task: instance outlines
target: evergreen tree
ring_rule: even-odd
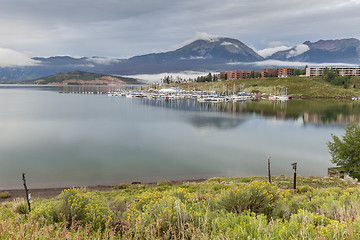
[[[331,82],[332,81],[336,78],[337,74],[334,72],[332,68],[327,68],[327,66],[324,70],[324,78],[327,82]]]
[[[250,78],[255,78],[255,73],[256,72],[252,71],[250,73]]]
[[[360,166],[360,125],[354,122],[349,124],[345,127],[345,134],[341,139],[335,135],[331,134],[333,141],[327,143],[332,158],[331,162],[336,164],[338,166],[344,167],[345,171],[349,172],[353,170],[357,170]]]

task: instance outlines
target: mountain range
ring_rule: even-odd
[[[159,53],[155,53],[132,57],[128,59],[124,59],[96,57],[91,57],[75,58],[67,56],[58,56],[45,58],[39,57],[32,58],[37,64],[33,66],[19,67],[6,67],[0,68],[0,82],[14,82],[35,79],[59,73],[79,70],[80,71],[95,72],[101,74],[122,75],[151,74],[167,72],[194,71],[223,71],[235,69],[256,69],[268,67],[289,66],[296,66],[295,62],[302,62],[319,64],[326,63],[360,64],[360,40],[354,38],[334,40],[320,40],[316,42],[305,41],[304,43],[291,47],[286,50],[278,51],[269,56],[261,56],[254,50],[238,40],[230,38],[217,38],[199,39],[194,41],[176,50]],[[277,60],[275,66],[272,60]]]
[[[296,46],[287,50],[277,52],[267,58],[269,59],[284,60],[288,61],[320,63],[341,63],[360,64],[360,40],[353,38],[348,39],[332,40],[320,40],[314,43],[307,41],[302,44]]]

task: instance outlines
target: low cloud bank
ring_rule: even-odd
[[[116,58],[106,57],[91,57],[93,58],[88,58],[87,61],[97,64],[105,65],[109,65],[111,64],[120,62],[120,60]]]
[[[166,76],[172,76],[173,79],[176,79],[178,77],[182,78],[183,79],[189,79],[189,78],[193,79],[198,77],[199,76],[204,76],[208,75],[209,72],[205,72],[187,71],[183,71],[185,72],[172,73],[168,73],[150,74],[145,74],[131,75],[127,75],[127,77],[130,77],[146,81],[147,82],[159,82]],[[213,71],[212,74],[214,74]]]
[[[257,53],[261,56],[265,58],[270,56],[279,51],[283,51],[291,49],[291,47],[283,46],[276,46],[278,47],[267,48],[262,50],[258,50]]]
[[[0,67],[14,67],[29,66],[33,66],[38,64],[38,62],[34,60],[22,53],[6,48],[0,48]]]

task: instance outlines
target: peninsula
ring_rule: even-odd
[[[130,85],[143,84],[138,79],[126,77],[118,76],[114,76],[95,73],[86,72],[82,71],[69,71],[71,72],[62,73],[40,78],[35,80],[31,80],[20,82],[23,84],[51,85],[110,85],[119,86]]]

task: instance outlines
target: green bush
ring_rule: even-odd
[[[27,214],[29,213],[28,204],[25,202],[20,202],[16,204],[15,207],[15,212],[19,214]]]
[[[209,183],[214,182],[220,183],[226,179],[222,177],[215,177],[213,178],[207,179],[206,182],[211,182]]]
[[[9,192],[5,191],[6,192],[0,192],[0,198],[5,199],[5,198],[9,198],[11,196]]]
[[[173,183],[171,181],[165,180],[163,181],[159,182],[158,181],[157,186],[173,186]]]
[[[125,197],[121,196],[115,199],[113,209],[114,207],[114,212],[125,212],[127,208],[127,199]]]
[[[350,173],[350,176],[358,180],[360,180],[360,173],[358,172],[354,173],[356,172],[352,173]]]
[[[171,189],[171,186],[159,186],[157,187],[153,190],[162,192],[170,189]]]
[[[116,189],[126,189],[130,187],[132,185],[128,184],[120,184],[120,185],[113,187]]]
[[[85,192],[75,188],[71,188],[63,191],[59,196],[59,201],[50,201],[45,204],[41,204],[41,205],[34,209],[33,214],[36,219],[42,217],[46,220],[52,222],[57,222],[66,221],[68,224],[68,228],[74,224],[79,224],[83,225],[88,224],[94,229],[101,229],[105,227],[105,223],[111,219],[111,212],[109,208],[106,203],[102,201],[91,196],[90,192]]]
[[[291,204],[289,200],[288,199],[280,198],[277,202],[273,210],[273,212],[272,216],[276,219],[276,218],[280,218],[284,220],[286,219],[287,220],[289,219],[292,213],[291,208]]]
[[[304,193],[308,192],[312,193],[310,192],[314,191],[314,188],[307,185],[303,186],[302,186],[297,189],[297,192],[300,193]]]
[[[241,182],[248,183],[253,181],[255,177],[251,176],[252,177],[243,177],[239,179],[240,181]]]
[[[230,212],[239,213],[249,210],[255,213],[262,214],[260,213],[270,216],[274,208],[279,197],[279,191],[276,186],[274,186],[267,182],[253,182],[248,185],[231,189],[224,192],[220,198],[218,204],[219,207],[224,209]]]

